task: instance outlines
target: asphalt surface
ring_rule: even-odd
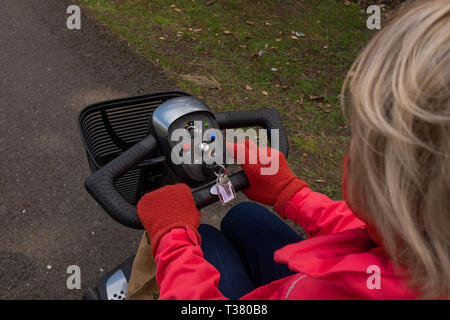
[[[77,117],[80,110],[88,104],[109,99],[176,88],[152,63],[134,53],[133,48],[107,31],[82,13],[82,31],[69,31],[66,26],[66,10],[70,2],[59,0],[34,1],[28,0],[0,0],[0,7],[0,159],[0,299],[80,299],[82,290],[69,290],[66,285],[68,265],[78,265],[81,269],[82,289],[95,285],[100,276],[135,252],[142,232],[122,227],[106,215],[84,189],[83,182],[90,172],[77,127]]]

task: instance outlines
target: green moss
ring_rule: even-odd
[[[320,153],[320,150],[316,142],[313,138],[309,137],[300,136],[296,136],[291,139],[295,146],[301,151],[306,151],[312,154],[316,155]]]

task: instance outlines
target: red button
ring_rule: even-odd
[[[185,150],[189,150],[190,148],[190,144],[186,142],[186,143],[183,144],[183,149]]]

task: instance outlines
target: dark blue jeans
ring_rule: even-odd
[[[256,288],[274,281],[295,274],[284,265],[274,262],[273,255],[275,251],[291,243],[299,242],[303,239],[287,225],[267,209],[255,203],[243,202],[233,207],[225,216],[221,223],[221,231],[209,225],[202,224],[199,229],[202,239],[201,246],[205,259],[215,267],[220,273],[219,289],[224,296],[230,299],[238,299]]]

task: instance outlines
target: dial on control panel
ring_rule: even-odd
[[[188,178],[188,180],[199,181],[209,180],[215,177],[211,169],[215,165],[206,165],[205,159],[211,158],[215,156],[215,148],[211,147],[211,143],[217,140],[216,132],[207,132],[208,129],[220,129],[212,114],[199,112],[184,116],[176,120],[171,126],[169,131],[173,132],[175,129],[182,128],[186,130],[189,136],[182,143],[180,153],[181,156],[189,154],[192,159],[191,163],[185,163],[174,166],[179,176],[183,176]],[[172,148],[182,140],[169,142]],[[194,161],[195,156],[200,156],[201,161]],[[207,136],[203,136],[206,132]]]

